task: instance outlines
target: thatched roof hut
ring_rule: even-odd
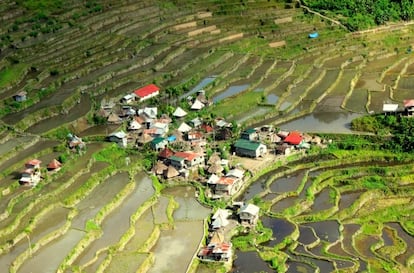
[[[167,170],[164,171],[164,177],[168,179],[171,178],[178,176],[179,176],[179,172],[172,166],[170,166],[172,165],[168,166]]]
[[[152,171],[153,173],[157,175],[162,175],[167,169],[168,171],[168,166],[167,166],[162,162],[160,161],[156,161],[158,162],[153,166]]]

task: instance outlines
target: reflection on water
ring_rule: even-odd
[[[274,94],[269,94],[266,99],[267,99],[267,104],[276,104],[279,99],[279,96],[278,96]]]
[[[292,121],[285,123],[280,126],[285,130],[300,130],[303,132],[312,132],[335,133],[352,133],[350,126],[351,121],[356,118],[361,116],[361,114],[344,112],[321,112],[319,113],[314,113]]]
[[[179,97],[181,98],[180,99],[184,98],[201,90],[209,84],[213,82],[217,77],[218,76],[210,76],[205,78],[192,89],[188,92]]]
[[[241,85],[231,86],[226,90],[213,98],[213,102],[217,102],[221,100],[239,93],[244,91],[251,85],[247,84],[243,84],[245,85]]]

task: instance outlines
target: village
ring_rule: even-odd
[[[217,208],[208,220],[209,226],[205,244],[196,254],[200,260],[226,262],[231,261],[233,252],[231,239],[237,226],[244,227],[247,231],[255,228],[260,214],[260,207],[250,203],[238,202],[234,199],[246,186],[247,181],[262,168],[293,153],[304,153],[313,146],[325,147],[327,142],[319,137],[295,131],[285,131],[267,124],[257,128],[244,128],[221,117],[213,117],[204,110],[212,103],[207,98],[203,90],[199,90],[195,96],[188,96],[185,100],[185,104],[174,108],[172,113],[162,113],[156,105],[154,98],[160,94],[160,89],[154,84],[150,84],[123,96],[119,101],[103,101],[97,114],[109,124],[119,125],[119,129],[106,135],[106,140],[122,148],[149,150],[157,155],[149,173],[156,176],[164,183],[178,183],[190,180],[200,182],[205,188],[205,197],[214,200],[223,200],[229,204],[225,209]],[[25,164],[19,183],[28,186],[36,186],[44,176],[39,159],[32,159]],[[67,146],[71,151],[78,152],[86,148],[85,142],[74,134],[68,134],[67,139]],[[58,172],[63,164],[54,158],[47,166],[47,173]],[[398,105],[384,104],[383,113],[396,113]],[[406,100],[404,104],[406,114],[412,114],[413,100]]]

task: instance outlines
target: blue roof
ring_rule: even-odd
[[[172,142],[176,140],[176,136],[174,135],[170,135],[172,136],[168,136],[167,139],[169,142]]]
[[[312,33],[311,33],[307,36],[310,38],[317,38],[319,36],[318,32],[314,32]]]

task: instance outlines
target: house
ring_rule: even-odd
[[[242,182],[243,184],[244,171],[239,169],[231,169],[225,176],[219,177],[215,174],[211,175],[211,176],[207,182],[213,193],[216,197],[231,196],[237,192],[241,188]]]
[[[157,161],[157,163],[153,166],[152,171],[153,173],[157,175],[161,175],[166,171],[168,170],[168,166],[167,166],[161,161]]]
[[[110,124],[121,124],[123,121],[121,117],[117,114],[116,113],[112,113],[108,116],[107,121]]]
[[[190,124],[194,127],[198,127],[202,125],[202,122],[200,118],[198,117],[195,118],[190,121]]]
[[[168,140],[166,138],[160,137],[155,137],[151,142],[151,146],[154,150],[159,151],[163,149],[165,149],[168,144]]]
[[[134,95],[140,103],[141,102],[148,99],[149,99],[158,95],[160,90],[155,84],[149,84],[134,91],[132,95]]]
[[[156,119],[157,117],[158,111],[157,107],[146,107],[142,109],[139,109],[138,111],[138,115],[142,116],[143,115],[148,118],[152,119]]]
[[[178,131],[182,133],[188,132],[193,128],[187,124],[188,123],[182,122],[178,128]]]
[[[200,110],[204,108],[205,106],[202,102],[196,99],[191,106],[191,110]]]
[[[39,168],[27,168],[22,172],[21,177],[19,181],[19,184],[23,185],[32,186],[36,186],[39,181],[40,181],[41,177],[41,173]]]
[[[129,104],[133,102],[135,98],[136,97],[131,94],[126,94],[128,95],[123,96],[120,101],[122,103]]]
[[[56,172],[61,169],[62,163],[55,159],[53,159],[47,166],[48,171],[52,171]]]
[[[296,131],[292,131],[285,137],[284,142],[285,143],[287,143],[291,145],[298,145],[302,142],[303,138],[301,134],[300,133]]]
[[[234,145],[236,155],[244,157],[250,157],[255,158],[264,156],[267,152],[267,146],[259,142],[251,141],[244,139],[238,139]]]
[[[171,166],[168,166],[167,170],[164,171],[164,178],[168,179],[171,178],[178,176],[179,176],[180,173],[179,173],[177,169],[170,165]]]
[[[40,164],[43,163],[39,160],[37,159],[33,159],[25,163],[25,167],[28,169],[38,169],[40,168]]]
[[[170,149],[167,147],[164,148],[159,152],[158,157],[159,158],[162,160],[168,159],[169,157],[173,156],[174,152]]]
[[[168,133],[169,129],[169,124],[164,122],[155,121],[150,125],[150,129],[154,129],[153,133],[152,131],[152,136],[155,137],[162,137],[166,135]]]
[[[149,135],[144,132],[144,133],[139,136],[137,140],[137,144],[138,146],[142,146],[147,143],[151,142],[153,139],[153,137]]]
[[[383,111],[385,114],[390,113],[396,113],[398,109],[398,104],[396,104],[384,103],[383,106]]]
[[[223,261],[228,261],[232,256],[232,245],[229,241],[229,243],[209,244],[208,246],[202,247],[200,251],[198,253],[197,257],[204,260]]]
[[[111,142],[115,142],[116,143],[121,147],[126,147],[127,145],[127,135],[126,133],[122,131],[118,131],[113,133],[108,136],[108,140]]]
[[[18,93],[13,96],[14,100],[17,102],[22,102],[27,100],[27,93],[26,91],[22,91]]]
[[[256,225],[257,222],[259,217],[259,212],[260,208],[257,206],[253,204],[247,204],[240,208],[239,215],[240,220],[242,225]]]
[[[177,118],[181,118],[187,115],[187,112],[182,109],[181,107],[177,107],[173,114],[173,116]]]
[[[199,141],[204,139],[204,135],[201,132],[197,131],[191,131],[187,133],[187,140],[190,141]]]
[[[211,219],[212,219],[211,228],[212,230],[216,230],[226,226],[229,224],[228,218],[230,215],[229,211],[224,209],[219,208],[214,214]]]
[[[406,114],[411,116],[412,114],[413,116],[414,110],[414,99],[407,99],[403,101],[404,107]]]
[[[177,169],[180,170],[184,168],[190,168],[199,165],[204,164],[204,155],[192,152],[175,152],[173,156],[169,157],[170,164]]]
[[[258,139],[258,134],[256,130],[256,129],[251,128],[246,130],[241,133],[241,137],[239,138],[251,141],[254,141]]]
[[[19,181],[19,184],[23,185],[34,186],[39,182],[41,178],[41,174],[40,167],[41,161],[37,159],[33,159],[25,163],[25,167],[26,169],[21,173],[21,177]]]
[[[67,135],[68,141],[68,145],[70,149],[75,150],[73,149],[79,150],[83,149],[87,146],[85,144],[80,137],[77,136],[70,133]]]
[[[142,124],[139,121],[140,117],[135,117],[129,122],[128,129],[129,130],[133,131],[138,130],[142,128]]]

